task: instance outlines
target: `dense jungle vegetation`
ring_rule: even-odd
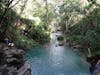
[[[38,44],[43,43],[49,41],[50,29],[47,24],[46,17],[45,19],[46,15],[45,13],[46,11],[45,6],[42,8],[39,8],[41,5],[36,2],[33,1],[32,3],[36,5],[32,8],[31,12],[29,9],[28,8],[30,7],[26,7],[30,4],[29,3],[27,0],[21,0],[23,1],[17,0],[18,1],[12,0],[1,0],[0,3],[0,36],[1,34],[0,39],[0,41],[3,42],[4,40],[4,38],[8,38],[15,43],[16,46],[20,48],[30,48]],[[33,16],[32,15],[36,17],[37,20],[41,20],[41,22],[37,23],[37,22],[30,18],[27,17]],[[44,12],[42,12],[42,9],[43,9]],[[31,16],[30,14],[31,13]]]
[[[100,20],[99,22],[100,18],[100,4],[98,0],[87,0],[80,2],[82,3],[77,2],[77,0],[74,1],[72,0],[68,1],[66,1],[63,3],[64,4],[60,6],[60,13],[62,14],[61,17],[60,26],[62,27],[62,31],[63,29],[66,36],[67,42],[71,42],[69,43],[74,46],[75,45],[80,45],[84,52],[86,53],[90,52],[90,55],[89,56],[97,54],[100,54]],[[84,6],[84,2],[86,3]],[[68,4],[69,2],[69,6]]]
[[[98,61],[99,59],[100,61],[100,0],[0,0],[0,66],[1,68],[1,64],[7,64],[7,67],[11,66],[11,65],[16,67],[19,68],[23,66],[25,62],[24,57],[24,50],[26,50],[32,49],[36,46],[47,44],[46,45],[47,48],[50,41],[50,35],[53,33],[59,32],[59,31],[63,32],[63,35],[57,36],[56,35],[57,40],[53,41],[56,43],[58,41],[60,42],[57,46],[53,45],[57,48],[58,45],[61,46],[63,45],[66,46],[74,48],[73,51],[74,52],[75,47],[81,54],[81,51],[84,55],[86,59],[86,56],[88,60],[87,61],[89,60],[90,65],[90,70],[92,74],[95,69],[95,67]],[[0,75],[1,75],[2,71],[0,67]],[[58,51],[58,58],[60,53]],[[20,64],[16,66],[17,65],[15,63]],[[19,50],[19,49],[23,49],[23,50]],[[41,61],[39,60],[40,62],[38,63],[41,63]],[[56,55],[53,56],[57,57]],[[8,72],[9,71],[5,72],[8,73]],[[64,44],[63,42],[64,39]],[[11,48],[14,47],[13,49]],[[99,67],[100,69],[100,64]],[[6,71],[5,69],[4,72]]]
[[[58,27],[59,28],[60,27],[64,34],[66,39],[66,43],[68,43],[74,46],[75,45],[80,45],[84,52],[88,53],[89,51],[90,53],[90,57],[93,53],[93,55],[98,54],[100,54],[100,1],[98,0],[62,0],[64,1],[56,0],[52,1],[44,0],[0,0],[0,41],[1,43],[4,42],[4,39],[7,38],[12,41],[15,45],[16,47],[26,49],[31,48],[37,45],[49,42],[50,40],[50,32],[54,30],[56,31]],[[55,29],[52,28],[55,27]],[[2,50],[1,53],[2,55]]]

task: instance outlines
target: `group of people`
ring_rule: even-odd
[[[10,39],[6,38],[5,37],[4,41],[7,45],[13,47],[14,45],[14,44]]]

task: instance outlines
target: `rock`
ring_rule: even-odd
[[[3,53],[6,55],[12,55],[12,52],[9,50],[7,50]]]
[[[64,45],[64,41],[59,41],[58,44],[59,46],[63,46]]]
[[[14,61],[18,61],[18,59],[16,58],[10,58],[6,59],[7,63],[13,62]]]
[[[0,49],[2,49],[2,45],[0,43]]]
[[[9,69],[10,71],[11,72],[18,70],[13,66],[9,67],[7,67],[8,71]]]
[[[6,62],[4,63],[5,64],[4,66],[2,65],[2,66],[0,66],[0,71],[2,69],[2,72],[0,72],[0,75],[4,75],[5,71],[7,72],[6,75],[25,75],[26,74],[26,75],[32,75],[30,74],[30,71],[29,71],[31,68],[27,64],[26,65],[24,59],[23,59],[23,55],[25,53],[24,50],[21,49],[18,49],[16,47],[10,47],[8,45],[3,43],[3,44],[0,44],[0,49],[2,49],[3,54],[4,53],[4,61]],[[22,67],[23,69],[21,70],[22,72],[19,72],[19,74],[18,74],[18,70]],[[5,69],[7,69],[5,70]],[[23,67],[24,66],[24,67]],[[6,70],[7,70],[7,71]],[[1,74],[2,73],[2,74]]]
[[[0,75],[2,75],[2,73],[0,71]]]
[[[61,42],[57,45],[62,46],[65,44],[62,42]]]
[[[10,58],[14,56],[12,55],[8,54],[10,55],[5,56],[6,58]]]
[[[8,50],[4,52],[6,55],[10,55],[19,54],[23,54],[25,52],[23,50],[19,49],[12,49]]]
[[[74,46],[73,47],[73,48],[78,49],[82,48],[81,47],[80,45],[76,45]]]
[[[17,71],[18,74],[16,75],[25,75],[23,74],[28,75],[32,74],[30,72],[31,72],[30,69],[31,71],[31,67],[29,63],[25,62],[23,66]],[[28,74],[24,74],[28,71],[29,71],[29,73]]]
[[[77,46],[76,43],[72,43],[73,46]]]
[[[20,54],[21,53],[25,53],[24,50],[20,49],[16,49],[18,50],[16,52]]]
[[[64,44],[67,46],[69,46],[69,43]]]
[[[5,69],[7,66],[7,64],[0,66],[0,69]]]
[[[80,51],[78,49],[74,49],[75,53],[76,52]]]
[[[7,50],[11,49],[7,46],[3,47],[3,50]]]

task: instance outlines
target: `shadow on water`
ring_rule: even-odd
[[[32,75],[90,75],[89,70],[89,66],[80,59],[82,58],[78,55],[76,54],[78,53],[73,52],[73,50],[67,47],[61,46],[56,46],[57,43],[55,42],[57,42],[55,34],[53,34],[50,45],[49,46],[45,48],[41,46],[36,47],[27,52],[25,56],[27,61],[29,61],[31,63],[32,71]]]

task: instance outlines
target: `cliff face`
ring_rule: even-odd
[[[24,56],[24,50],[18,49],[15,47],[8,46],[7,44],[1,43],[0,46],[0,50],[2,50],[2,56],[3,54],[2,58],[0,58],[2,60],[1,63],[0,72],[1,70],[0,74],[1,73],[0,75],[31,75],[31,69],[29,63],[27,63],[24,59],[23,54]]]

